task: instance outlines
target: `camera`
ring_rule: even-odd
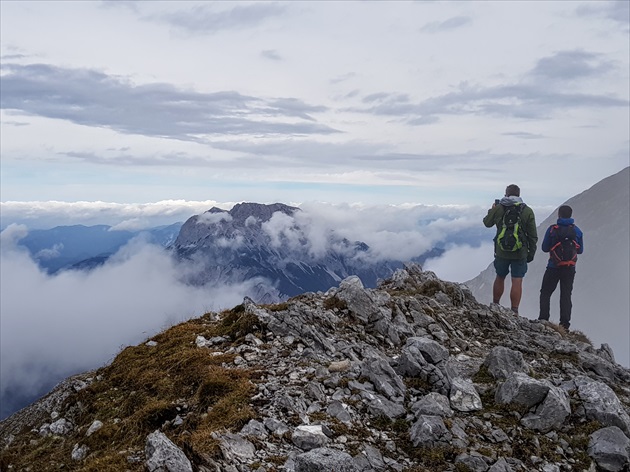
[[[499,205],[500,201],[500,199],[495,199],[494,202],[495,205]]]

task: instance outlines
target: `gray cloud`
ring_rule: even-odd
[[[328,81],[332,84],[338,84],[344,82],[353,78],[357,76],[357,74],[353,72],[348,73],[337,76],[333,78]]]
[[[282,16],[286,10],[286,6],[276,3],[257,2],[252,4],[238,5],[226,10],[216,10],[216,3],[198,6],[185,10],[144,17],[148,20],[163,22],[181,32],[192,35],[205,34],[212,34],[222,30],[251,28],[257,26],[271,18]]]
[[[102,0],[100,4],[102,8],[125,8],[135,13],[139,13],[139,7],[142,2],[139,0]]]
[[[457,29],[472,23],[472,18],[465,16],[456,16],[440,22],[430,22],[424,25],[420,30],[420,31],[428,33],[437,33],[450,30]]]
[[[368,95],[361,100],[368,106],[362,107],[352,107],[351,111],[396,117],[410,125],[425,125],[437,122],[440,115],[472,115],[529,119],[547,119],[560,110],[583,108],[598,108],[627,107],[630,103],[627,99],[601,94],[574,92],[567,90],[567,82],[577,82],[581,79],[608,73],[614,70],[614,65],[610,62],[605,61],[601,55],[582,51],[563,51],[539,60],[534,68],[519,83],[491,86],[473,85],[466,82],[461,83],[456,91],[415,102],[406,94],[381,92]]]
[[[528,139],[526,140],[535,139],[541,139],[547,137],[541,134],[535,134],[527,132],[506,132],[501,134],[505,136],[510,136],[522,139]]]
[[[269,59],[275,61],[281,61],[282,57],[280,56],[276,50],[265,50],[261,51],[261,56],[264,58]]]
[[[583,51],[561,51],[551,56],[540,59],[531,73],[534,77],[539,77],[543,80],[558,80],[564,82],[577,80],[582,78],[602,75],[610,71],[614,68],[610,61],[605,61],[602,55]]]
[[[165,200],[152,203],[133,203],[87,202],[83,201],[73,202],[47,201],[9,202],[0,202],[0,214],[1,228],[5,228],[11,224],[20,224],[36,229],[50,228],[55,226],[80,224],[91,225],[101,224],[110,225],[117,225],[131,220],[136,221],[146,221],[145,228],[185,221],[193,215],[203,213],[214,206],[229,208],[233,207],[233,202],[221,203],[214,200],[201,201]]]
[[[125,165],[138,166],[184,166],[203,167],[218,164],[210,157],[202,157],[192,156],[184,152],[168,153],[153,153],[150,155],[142,155],[126,152],[112,154],[108,156],[91,152],[85,152],[70,151],[57,153],[60,156],[65,156],[86,163],[102,165],[125,166]]]
[[[82,125],[109,128],[122,133],[161,137],[190,141],[203,141],[202,136],[217,134],[283,134],[293,135],[326,134],[337,132],[326,125],[318,124],[310,114],[326,110],[321,106],[313,106],[293,98],[266,99],[243,95],[232,91],[205,93],[181,90],[171,85],[162,83],[135,85],[124,79],[93,70],[64,68],[43,64],[20,65],[16,64],[3,64],[1,108],[14,112],[66,120]]]
[[[630,28],[630,3],[626,0],[617,0],[615,1],[586,2],[578,6],[576,10],[577,15],[583,17],[589,17],[602,18],[613,21],[619,25],[624,32],[628,32]]]

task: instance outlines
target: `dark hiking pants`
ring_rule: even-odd
[[[569,328],[570,324],[572,305],[571,297],[575,274],[575,267],[551,268],[547,268],[543,278],[540,294],[540,309],[539,320],[549,320],[550,314],[550,299],[559,282],[560,284],[560,325],[567,329]]]

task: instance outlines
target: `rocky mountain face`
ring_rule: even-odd
[[[576,225],[584,232],[584,252],[578,259],[572,300],[573,304],[571,327],[582,331],[596,341],[609,343],[614,349],[619,361],[630,367],[630,345],[628,338],[630,331],[630,298],[628,290],[630,283],[630,167],[625,169],[605,179],[564,203],[572,207]],[[539,296],[542,279],[549,255],[539,250],[547,227],[557,222],[557,209],[538,225],[539,246],[535,259],[530,265],[523,282],[523,297],[519,311],[524,316],[537,319],[539,312]],[[495,272],[491,263],[486,270],[466,284],[472,291],[476,299],[484,303],[490,303]],[[552,297],[551,320],[559,321],[559,287]],[[507,304],[510,283],[508,277],[503,302]],[[495,234],[488,230],[489,239]]]
[[[351,242],[330,232],[320,247],[315,247],[307,232],[294,217],[300,209],[279,203],[268,205],[253,203],[241,203],[226,211],[215,207],[203,214],[191,217],[183,226],[172,248],[179,258],[194,261],[198,270],[190,274],[187,282],[198,285],[236,283],[252,279],[259,279],[258,292],[250,296],[258,302],[274,302],[309,291],[326,290],[350,275],[357,275],[367,287],[375,287],[378,279],[390,276],[395,268],[401,267],[402,263],[393,261],[375,263],[367,256],[368,246],[361,242]]]
[[[568,333],[552,323],[541,323],[515,316],[501,307],[479,304],[464,285],[446,282],[410,263],[373,289],[366,288],[355,275],[325,292],[306,293],[275,305],[259,305],[250,300],[228,311],[208,314],[172,327],[141,344],[124,349],[107,367],[66,380],[47,396],[0,423],[1,470],[151,471],[231,472],[268,471],[451,471],[500,472],[619,471],[628,470],[630,453],[630,371],[616,363],[608,345],[594,346],[579,332]]]

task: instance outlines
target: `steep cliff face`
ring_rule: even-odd
[[[195,284],[207,284],[238,283],[249,279],[259,280],[258,293],[252,297],[261,302],[273,302],[308,291],[326,290],[350,275],[358,275],[366,286],[375,287],[378,279],[389,276],[402,263],[390,262],[373,263],[369,257],[362,257],[369,248],[361,242],[351,242],[330,232],[315,244],[294,216],[300,209],[278,203],[270,205],[251,203],[236,204],[230,211],[213,208],[203,214],[192,217],[184,224],[172,248],[179,257],[195,261],[198,270],[190,275],[188,282]]]
[[[592,340],[609,343],[614,349],[619,361],[630,367],[630,344],[627,337],[630,332],[630,297],[627,290],[630,285],[630,167],[603,180],[564,203],[572,207],[576,225],[584,232],[584,254],[579,256],[573,294],[572,327],[585,332]],[[540,250],[540,244],[547,228],[557,220],[557,210],[550,214],[538,225],[539,247],[534,261],[530,264],[523,283],[523,297],[519,311],[522,315],[533,319],[538,317],[540,286],[549,256]],[[478,300],[490,304],[495,273],[491,264],[480,275],[466,283]],[[552,298],[552,320],[559,321],[559,288]],[[508,279],[503,302],[507,304]]]
[[[139,345],[125,348],[108,367],[67,380],[45,398],[0,423],[1,470],[260,471],[493,471],[628,470],[630,451],[630,371],[615,363],[607,345],[595,347],[579,332],[566,333],[555,324],[533,322],[501,308],[478,303],[464,285],[445,282],[411,263],[374,289],[366,289],[357,277],[350,277],[325,293],[307,293],[275,305],[258,305],[248,299],[230,311],[211,313],[173,327]]]

